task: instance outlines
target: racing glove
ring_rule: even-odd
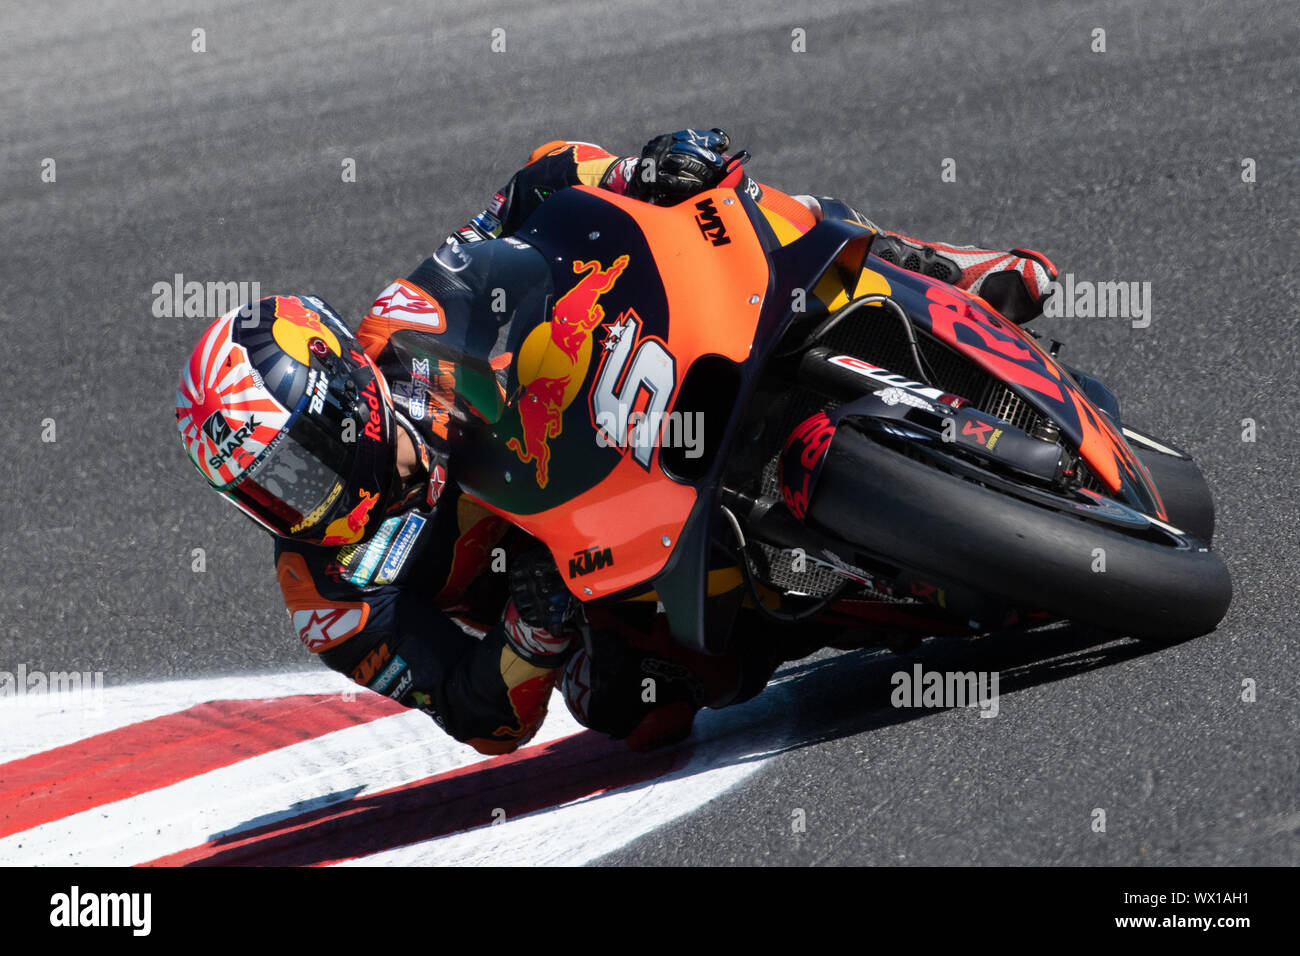
[[[686,129],[658,136],[646,143],[625,193],[632,198],[660,205],[674,205],[697,193],[715,187],[727,176],[751,157],[746,150],[729,157],[725,152],[731,142],[723,129],[715,128],[710,130]]]

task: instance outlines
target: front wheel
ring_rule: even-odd
[[[1124,432],[1130,446],[1148,471],[1164,503],[1171,523],[1206,542],[1212,542],[1215,525],[1215,510],[1212,495],[1203,475],[1191,456],[1136,429],[1125,426]]]
[[[1115,632],[1168,644],[1212,631],[1228,610],[1232,584],[1223,561],[1203,543],[1156,529],[1149,535],[1134,534],[1005,494],[914,459],[874,441],[850,427],[840,427],[832,441],[807,513],[810,523],[891,562],[973,589],[1017,607],[1034,609]]]

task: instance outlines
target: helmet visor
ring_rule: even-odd
[[[226,494],[273,533],[295,535],[318,523],[327,515],[343,491],[355,459],[356,443],[343,442],[341,435],[334,434],[307,415],[299,414],[288,430]]]

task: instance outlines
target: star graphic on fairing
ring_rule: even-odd
[[[632,324],[631,319],[623,319],[621,322],[617,321],[607,326],[607,334],[603,344],[605,351],[611,351],[617,347],[622,336],[631,328]]]

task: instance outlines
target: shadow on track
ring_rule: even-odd
[[[339,802],[271,823],[250,822],[200,848],[154,862],[176,865],[315,865],[353,858],[492,824],[493,808],[502,807],[511,819],[611,792],[634,790],[745,763],[759,764],[780,754],[930,716],[947,708],[894,708],[890,703],[892,674],[920,664],[925,671],[998,671],[1000,697],[1149,654],[1148,646],[1068,625],[1028,632],[1001,632],[977,638],[932,639],[906,655],[871,649],[833,653],[788,664],[761,695],[742,706],[700,713],[691,739],[676,747],[648,754],[632,754],[621,743],[587,731],[443,773],[384,792],[361,796],[338,794]]]

